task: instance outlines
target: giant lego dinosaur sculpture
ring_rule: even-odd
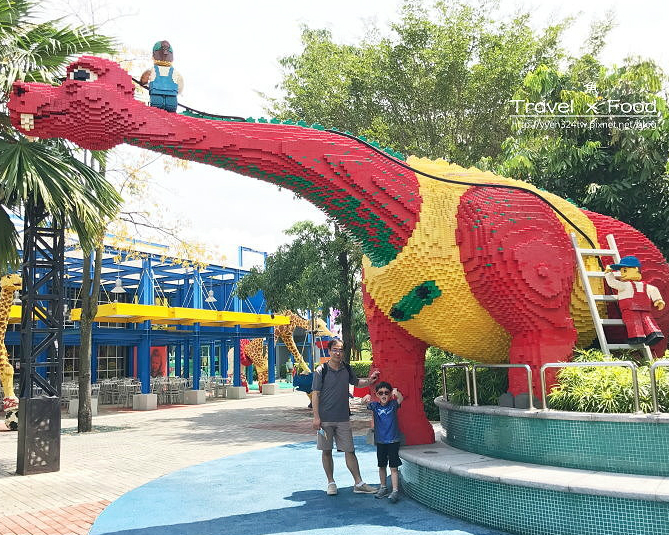
[[[11,430],[18,430],[18,415],[19,401],[15,394],[13,385],[14,369],[9,361],[8,354],[4,341],[15,291],[22,289],[22,279],[20,275],[16,274],[9,274],[0,278],[0,379],[3,391],[3,409],[5,413],[5,425]]]
[[[62,86],[15,82],[9,104],[12,123],[24,134],[43,138],[64,137],[87,149],[108,149],[123,142],[176,157],[213,165],[288,188],[320,207],[360,242],[364,252],[363,296],[376,368],[405,395],[399,422],[409,445],[434,442],[433,429],[423,413],[421,394],[426,347],[435,345],[476,361],[526,363],[536,369],[544,363],[570,359],[575,344],[586,346],[595,337],[581,282],[575,274],[575,257],[568,235],[578,227],[580,247],[603,244],[605,234],[614,233],[622,255],[635,254],[644,266],[644,280],[658,287],[662,295],[669,295],[669,267],[656,247],[638,231],[612,218],[582,210],[567,201],[524,183],[439,161],[411,158],[405,163],[351,137],[313,127],[285,124],[216,121],[184,116],[149,107],[134,99],[132,78],[112,61],[84,56],[70,66]],[[527,390],[522,375],[510,375],[510,388],[513,394]],[[669,324],[669,306],[654,316],[665,333]],[[664,352],[666,340],[654,348]]]

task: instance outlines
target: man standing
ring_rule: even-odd
[[[360,475],[359,466],[354,447],[349,409],[349,384],[360,387],[368,386],[376,382],[379,372],[375,370],[368,379],[358,379],[349,366],[343,363],[343,342],[339,340],[331,340],[328,346],[330,357],[329,361],[315,370],[312,385],[313,428],[318,431],[317,440],[317,448],[322,451],[322,463],[328,481],[327,495],[337,495],[337,487],[333,477],[334,467],[332,454],[333,438],[339,451],[345,452],[346,466],[354,477],[354,493],[373,493],[377,490],[363,482]]]

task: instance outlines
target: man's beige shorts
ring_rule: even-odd
[[[321,427],[325,432],[325,437],[321,433],[317,433],[317,449],[322,450],[333,450],[333,438],[338,451],[349,452],[355,452],[353,440],[351,422],[347,421],[345,422],[321,422]]]

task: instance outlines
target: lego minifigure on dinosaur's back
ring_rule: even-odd
[[[607,266],[605,273],[605,279],[609,286],[618,291],[617,298],[623,321],[627,330],[629,344],[642,344],[653,345],[661,341],[664,337],[659,327],[651,315],[652,305],[661,310],[666,306],[657,287],[641,281],[641,262],[634,256],[626,256],[621,259],[620,263]],[[620,270],[620,281],[615,278],[612,270]]]
[[[140,83],[145,86],[148,84],[150,99],[150,105],[171,112],[175,112],[177,108],[177,95],[181,93],[183,89],[183,77],[172,67],[173,57],[173,49],[168,41],[164,40],[155,43],[153,47],[153,53],[154,67],[145,71],[140,78]]]

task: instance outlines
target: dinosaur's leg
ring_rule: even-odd
[[[544,363],[570,360],[576,338],[576,331],[569,310],[575,270],[575,255],[563,226],[548,206],[528,193],[490,188],[473,188],[462,196],[458,214],[458,237],[461,259],[472,292],[491,315],[512,337],[508,361],[513,364],[530,364],[533,374],[534,394],[539,395],[540,382],[539,371]],[[509,373],[509,390],[513,395],[528,391],[525,371],[514,370]],[[548,385],[552,382],[554,374],[548,374]]]
[[[422,389],[425,370],[425,355],[427,344],[411,335],[387,317],[375,304],[363,286],[363,301],[368,324],[373,355],[373,365],[381,371],[380,380],[387,381],[401,392],[405,398],[398,413],[400,428],[405,436],[407,445],[430,444],[435,441],[434,431],[424,412],[422,397]]]
[[[7,427],[13,430],[17,430],[15,414],[18,410],[18,399],[15,394],[13,384],[14,370],[9,361],[7,352],[4,344],[0,343],[0,380],[2,384],[3,394],[3,409],[5,413],[5,420]]]
[[[576,342],[576,332],[573,325],[564,327],[545,325],[535,331],[511,332],[512,338],[509,354],[509,363],[514,364],[529,364],[532,371],[533,383],[533,393],[535,397],[540,398],[541,390],[540,369],[543,364],[569,360]],[[527,375],[525,371],[519,370],[509,370],[509,391],[515,395],[528,391]],[[556,384],[556,368],[547,368],[545,372],[545,378],[548,393],[551,386]]]

